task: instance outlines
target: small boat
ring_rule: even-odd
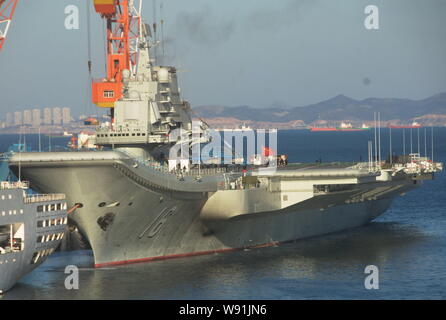
[[[99,124],[99,122],[97,118],[90,117],[84,120],[84,125],[91,126],[89,125],[94,126],[100,125]]]

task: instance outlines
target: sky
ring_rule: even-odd
[[[155,0],[143,0],[145,21],[153,23],[155,7],[157,20],[163,19],[165,40],[163,63],[177,66],[182,95],[192,106],[211,105],[235,106],[240,105],[267,108],[274,105],[294,107],[316,103],[341,94],[357,99],[364,99],[368,97],[422,99],[446,90],[446,1],[442,0],[229,0]],[[0,54],[0,115],[10,111],[59,106],[72,108],[73,114],[96,113],[98,109],[89,103],[89,90],[87,36],[87,0],[20,0],[4,49]],[[103,21],[90,6],[93,70],[94,77],[101,77],[105,74]],[[66,17],[65,8],[69,5],[77,5],[80,11],[80,30],[67,30],[64,25]],[[363,24],[367,16],[364,11],[369,4],[379,8],[379,30],[367,30]]]

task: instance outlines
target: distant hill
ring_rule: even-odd
[[[415,120],[425,121],[431,121],[441,119],[442,125],[446,124],[445,120],[446,112],[446,92],[421,100],[416,100],[389,98],[390,99],[376,98],[370,98],[362,100],[356,100],[343,95],[339,95],[328,100],[319,103],[301,107],[283,108],[275,106],[270,108],[255,108],[248,106],[227,107],[221,106],[202,106],[194,108],[195,113],[199,116],[205,119],[222,119],[233,118],[250,123],[260,122],[279,123],[287,123],[291,122],[302,121],[307,124],[323,121],[337,121],[368,122],[373,121],[373,112],[381,112],[381,121],[397,122],[407,122]]]

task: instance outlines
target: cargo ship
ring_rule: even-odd
[[[441,163],[418,160],[410,163],[395,163],[387,166],[370,156],[367,163],[326,164],[322,165],[289,163],[285,156],[282,166],[277,165],[273,152],[269,152],[259,164],[236,163],[237,155],[234,151],[230,162],[208,164],[201,153],[221,146],[218,135],[205,124],[193,122],[191,108],[188,102],[181,99],[175,67],[158,65],[150,50],[153,46],[146,24],[141,23],[141,7],[135,7],[136,1],[107,2],[94,0],[95,9],[107,22],[109,43],[122,39],[118,52],[111,50],[108,54],[107,78],[93,84],[93,103],[111,109],[112,122],[98,125],[95,132],[96,151],[23,153],[10,159],[9,166],[16,173],[21,165],[21,174],[31,182],[32,188],[42,192],[62,192],[66,194],[69,207],[74,209],[69,217],[89,242],[93,250],[95,267],[176,258],[274,245],[284,242],[340,231],[369,223],[387,210],[395,197],[421,186],[423,180],[432,179],[434,174],[442,169]],[[133,34],[137,36],[137,51],[133,52],[129,44]],[[236,133],[244,136],[259,134],[261,130],[249,130]],[[188,157],[198,147],[199,153],[198,163]],[[129,31],[120,24],[136,28]]]
[[[407,125],[389,125],[388,127],[392,129],[415,129],[422,128],[422,127],[419,123],[415,122],[411,123],[413,124]]]
[[[348,123],[340,123],[342,124],[338,127],[311,127],[310,130],[312,132],[324,132],[343,131],[360,131],[371,130],[369,129],[371,128],[364,124],[360,127],[353,127],[352,124]]]

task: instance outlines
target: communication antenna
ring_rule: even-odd
[[[25,127],[23,134],[23,148],[26,152],[26,129]]]
[[[20,128],[19,139],[19,162],[18,175],[18,179],[20,183],[21,181],[21,151],[22,147],[21,149],[22,137],[22,127],[23,129],[22,125]]]
[[[49,137],[49,151],[51,152],[52,151],[51,148],[51,136],[52,132],[50,128],[48,139]]]
[[[38,135],[39,141],[39,152],[41,152],[41,129],[39,125]]]
[[[418,129],[420,129],[418,126],[417,131],[418,146],[418,154],[420,154],[420,130]]]
[[[377,115],[375,111],[374,113],[374,150],[375,148],[374,157],[375,165],[376,165],[378,161],[377,154]]]
[[[164,62],[165,56],[165,43],[164,26],[164,16],[163,9],[164,5],[163,1],[161,1],[160,8],[160,12],[161,18],[160,22],[161,32],[161,41],[162,51],[163,63],[166,63]]]
[[[378,112],[378,148],[378,153],[379,165],[381,162],[381,131],[381,127],[380,116],[380,112]]]
[[[403,154],[405,157],[406,153],[406,148],[405,133],[405,128],[403,128]]]
[[[424,152],[424,156],[427,157],[427,136],[426,138],[427,130],[425,126],[424,128],[424,147],[425,151]]]
[[[431,138],[432,152],[431,159],[433,163],[434,160],[434,142],[433,129],[433,125],[431,125]]]
[[[392,129],[393,128],[389,127],[389,136],[390,152],[390,165],[392,165],[393,161],[392,145]]]
[[[154,44],[155,42],[154,49],[154,58],[156,62],[158,57],[157,52],[157,40],[158,42],[157,35],[157,0],[153,0],[153,26]]]
[[[410,153],[413,154],[413,128],[411,125],[410,130]]]

